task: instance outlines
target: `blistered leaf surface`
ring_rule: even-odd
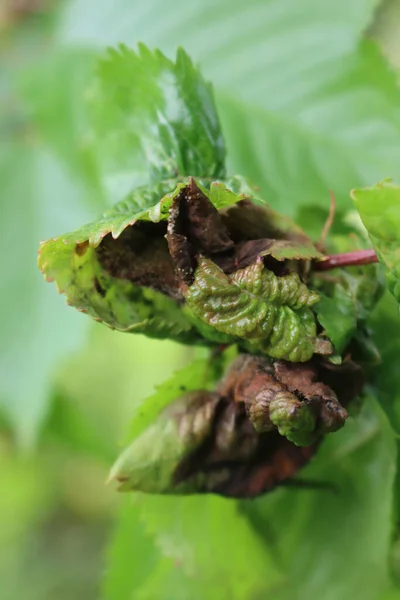
[[[195,315],[221,332],[247,340],[256,347],[273,357],[302,362],[307,360],[318,350],[315,317],[310,309],[319,299],[318,294],[308,289],[300,280],[296,272],[278,278],[272,271],[265,270],[261,260],[248,267],[228,276],[210,260],[201,258],[198,265],[193,285],[189,287],[185,294],[186,301]]]

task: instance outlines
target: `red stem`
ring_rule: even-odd
[[[333,269],[337,267],[356,266],[369,264],[378,262],[378,257],[373,249],[368,249],[339,254],[330,255],[324,260],[322,260],[315,263],[315,270],[321,271]]]

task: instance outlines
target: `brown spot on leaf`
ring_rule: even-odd
[[[89,246],[89,242],[88,241],[84,241],[84,242],[76,244],[75,251],[78,256],[83,256],[86,252]]]

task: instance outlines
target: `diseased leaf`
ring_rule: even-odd
[[[225,376],[218,388],[218,393],[225,397],[232,397],[235,402],[244,402],[247,414],[255,429],[259,432],[271,431],[276,427],[280,433],[297,445],[304,446],[310,445],[320,438],[322,434],[335,431],[344,425],[347,414],[340,401],[345,405],[362,389],[363,378],[357,365],[348,362],[338,366],[316,360],[305,363],[295,364],[282,361],[272,361],[263,357],[256,357],[246,354],[242,354],[231,363]],[[343,382],[350,367],[354,386],[345,393],[338,382]]]
[[[145,416],[141,419],[134,419],[134,439],[117,460],[109,476],[120,484],[119,490],[169,494],[212,493],[235,497],[253,497],[273,488],[295,475],[298,469],[313,455],[322,436],[343,426],[348,414],[338,398],[346,405],[360,390],[364,382],[361,369],[349,361],[337,367],[323,361],[313,361],[298,365],[241,354],[231,362],[221,381],[214,387],[216,373],[210,371],[211,363],[196,363],[176,375],[165,389],[165,396],[162,387],[141,407]]]
[[[400,302],[400,195],[400,187],[389,180],[386,180],[372,187],[352,190],[352,197],[368,232],[379,258],[385,265],[387,269],[387,276],[389,287],[396,299]]]
[[[309,460],[316,450],[316,445],[298,448],[275,430],[259,434],[246,416],[244,404],[221,396],[217,393],[204,390],[199,390],[186,393],[164,409],[153,423],[137,437],[123,452],[112,467],[109,478],[119,483],[119,491],[138,491],[162,494],[216,493],[233,497],[252,497],[271,489],[287,478],[292,476]],[[280,468],[284,460],[285,470]]]
[[[125,201],[105,213],[103,218],[76,231],[45,242],[40,247],[38,263],[47,280],[56,282],[59,292],[65,294],[69,304],[111,327],[120,330],[146,334],[152,337],[169,337],[185,343],[201,343],[203,333],[197,334],[196,321],[191,315],[188,319],[176,301],[182,299],[166,240],[166,222],[173,199],[187,189],[187,183],[174,180],[156,184],[149,190],[141,187]],[[234,194],[222,182],[212,182],[207,193],[212,204],[219,208],[241,200],[243,196]],[[210,331],[207,337],[225,344],[227,338]],[[205,330],[206,326],[199,324],[200,329]]]
[[[143,333],[151,337],[170,338],[184,342],[198,339],[197,332],[185,317],[176,301],[156,290],[135,285],[131,281],[113,277],[101,266],[95,250],[86,243],[66,244],[62,239],[46,242],[40,250],[39,265],[49,282],[55,279],[59,291],[67,296],[68,303],[96,320],[121,331]]]
[[[201,258],[196,269],[194,283],[184,292],[188,306],[196,316],[223,333],[236,336],[247,341],[256,348],[272,357],[301,362],[310,359],[314,352],[331,353],[329,343],[319,345],[320,341],[317,336],[315,318],[310,308],[319,301],[318,294],[308,289],[294,272],[278,278],[272,271],[265,270],[262,260],[229,276],[208,259]]]

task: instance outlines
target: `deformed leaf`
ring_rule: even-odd
[[[400,206],[400,187],[388,179],[371,187],[353,190],[351,194],[357,208],[380,260],[387,267],[387,276],[389,287],[396,299],[400,302]]]
[[[310,307],[318,302],[319,298],[317,293],[308,289],[301,281],[297,273],[293,273],[279,277],[265,268],[262,260],[257,260],[253,265],[237,271],[232,275],[226,275],[217,265],[207,258],[201,257],[198,262],[193,285],[189,286],[184,293],[188,306],[196,316],[223,333],[236,336],[247,341],[256,348],[272,357],[301,362],[309,360],[314,352],[330,354],[332,350],[329,343],[325,343],[317,337],[316,320]]]
[[[276,432],[258,434],[246,416],[243,404],[229,401],[212,392],[199,391],[188,393],[167,407],[150,427],[143,432],[121,455],[111,469],[110,478],[120,483],[119,491],[136,490],[153,493],[165,493],[184,494],[204,492],[211,492],[234,497],[250,497],[263,492],[295,473],[315,453],[315,447],[298,448]],[[285,471],[280,468],[285,461]]]
[[[234,398],[235,402],[244,402],[249,419],[258,432],[271,431],[275,428],[296,445],[303,446],[311,445],[323,434],[335,431],[344,425],[348,414],[339,401],[333,389],[323,382],[327,377],[327,366],[318,360],[298,364],[288,363],[284,361],[272,361],[263,357],[257,357],[241,353],[231,364],[224,378],[218,387],[218,391],[221,395]],[[353,379],[357,386],[349,393],[352,398],[362,386],[363,380],[355,367],[353,374]],[[333,384],[346,405],[350,396],[343,394],[333,376]],[[336,378],[343,377],[348,365],[336,366]]]
[[[155,407],[158,413],[152,423],[146,422],[147,428],[143,428],[143,419],[137,421],[134,440],[117,460],[109,476],[119,483],[121,491],[137,490],[151,493],[178,494],[204,493],[211,492],[234,497],[252,497],[271,489],[294,475],[313,455],[323,434],[338,429],[345,421],[347,414],[337,397],[346,404],[360,391],[363,379],[357,366],[350,362],[336,367],[320,359],[306,364],[294,365],[279,361],[272,363],[270,359],[240,355],[230,365],[226,374],[214,391],[207,389],[193,389],[199,374],[204,377],[203,365],[196,365],[193,381],[188,379],[187,391],[179,390],[177,385],[181,378],[179,373],[172,379],[165,408],[162,388],[151,397],[150,410]],[[285,395],[296,401],[300,410],[310,416],[311,420],[285,404]],[[298,448],[288,440],[293,439],[296,443],[307,447]],[[179,393],[177,399],[171,402],[173,392]],[[189,366],[182,374],[186,377],[190,372]],[[213,374],[205,380],[209,383],[213,382]],[[262,418],[264,426],[259,427]]]
[[[198,338],[196,331],[184,316],[175,300],[151,288],[134,285],[131,281],[113,277],[102,267],[96,254],[96,250],[86,242],[75,244],[65,244],[63,238],[47,242],[42,246],[39,257],[39,265],[49,282],[55,279],[59,293],[65,293],[68,303],[81,311],[113,328],[123,331],[139,333],[144,333],[151,337],[170,337],[183,342]]]
[[[55,281],[59,292],[65,294],[69,304],[112,327],[124,331],[143,333],[152,337],[169,337],[185,343],[202,343],[202,334],[197,333],[193,317],[189,319],[184,314],[178,301],[182,299],[166,240],[166,222],[173,199],[189,188],[185,181],[169,180],[154,185],[151,189],[139,188],[125,200],[104,214],[103,218],[76,231],[45,242],[41,245],[38,262],[40,268],[48,281]],[[241,200],[242,195],[233,194],[222,182],[213,182],[206,191],[212,205],[218,208]],[[216,341],[220,341],[221,336],[216,335]]]
[[[197,254],[204,254],[208,256],[215,254],[228,252],[234,250],[234,243],[230,237],[227,229],[217,209],[202,190],[198,187],[194,179],[190,177],[189,184],[176,195],[171,206],[167,232],[168,247],[176,269],[179,279],[188,284],[192,283]]]

